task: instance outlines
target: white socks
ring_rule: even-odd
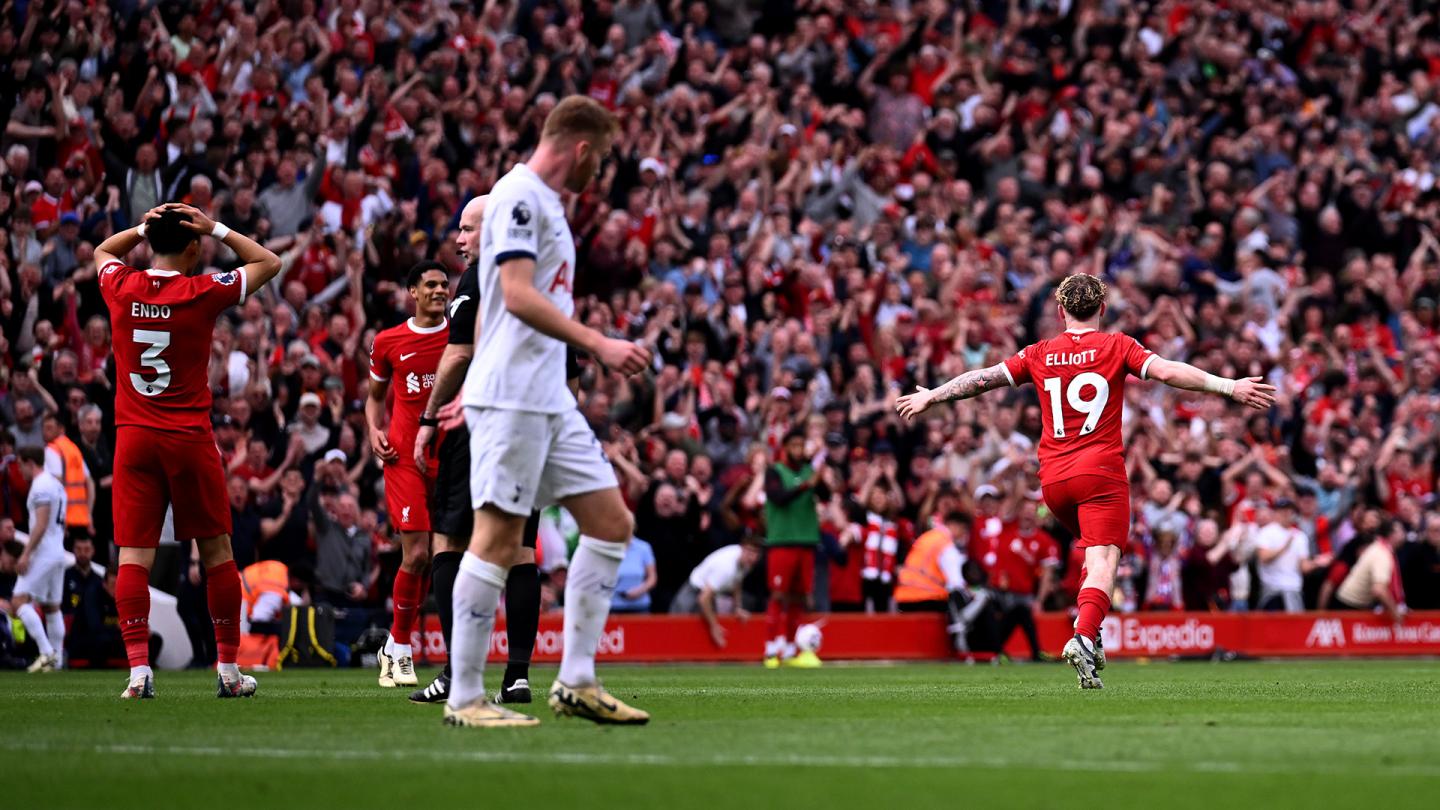
[[[392,635],[387,635],[387,640],[385,644],[384,650],[386,654],[393,658],[403,657],[413,657],[413,652],[410,644],[398,644]]]
[[[45,614],[45,622],[48,639],[54,651],[55,656],[59,659],[64,657],[66,630],[63,614],[59,609]]]
[[[27,603],[18,608],[17,612],[28,634],[34,639],[41,654],[48,657],[54,655],[54,648],[46,632],[45,624],[33,603]]]
[[[130,680],[133,681],[139,676],[153,677],[153,672],[150,666],[144,665],[145,666],[131,667],[130,674]]]
[[[486,698],[483,678],[496,616],[507,575],[507,569],[484,561],[467,550],[461,562],[453,593],[454,614],[450,655],[452,678],[448,705],[454,710]]]
[[[621,562],[625,553],[625,546],[582,535],[576,552],[571,560],[565,591],[563,656],[559,674],[560,682],[571,687],[595,686],[595,655],[609,613]],[[457,627],[460,614],[457,607]]]

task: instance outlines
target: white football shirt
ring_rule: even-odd
[[[728,594],[740,586],[747,573],[740,565],[741,547],[738,543],[722,547],[708,555],[692,572],[689,578],[689,583],[698,590],[703,591],[707,586],[718,594]]]
[[[566,383],[566,344],[539,332],[506,310],[498,267],[514,257],[535,259],[534,287],[569,318],[574,312],[575,247],[560,194],[546,185],[530,167],[520,163],[496,183],[490,193],[481,232],[478,271],[481,323],[474,354],[463,388],[462,403],[467,406],[550,414],[566,413],[577,405]]]
[[[67,504],[67,498],[64,486],[61,481],[47,471],[42,471],[32,480],[27,500],[31,534],[43,529],[36,524],[36,510],[43,505],[51,507],[47,525],[43,528],[44,533],[34,555],[37,559],[47,559],[64,555],[64,523]]]

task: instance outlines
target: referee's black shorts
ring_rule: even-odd
[[[470,484],[471,469],[469,448],[470,436],[468,429],[463,425],[446,433],[438,452],[438,468],[431,503],[431,515],[432,531],[445,535],[458,544],[468,545],[473,529],[473,511]],[[534,511],[526,522],[522,543],[525,548],[535,549],[538,535],[539,511]]]

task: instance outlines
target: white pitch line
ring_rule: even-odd
[[[979,756],[939,756],[905,757],[882,755],[734,755],[730,754],[681,756],[667,754],[558,752],[550,751],[393,751],[325,749],[255,748],[170,745],[128,744],[73,745],[0,741],[0,750],[33,753],[47,752],[76,754],[197,757],[382,762],[430,761],[439,763],[686,767],[749,767],[880,768],[932,770],[973,768],[994,769],[1024,769],[1070,772],[1158,773],[1163,772],[1297,774],[1338,774],[1333,768],[1296,769],[1218,761],[1183,761],[1179,762],[1082,760],[1040,760]],[[1440,776],[1440,766],[1380,766],[1366,772],[1370,774]]]

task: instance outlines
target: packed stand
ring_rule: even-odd
[[[408,317],[404,275],[418,259],[437,258],[459,274],[453,239],[459,209],[527,154],[558,97],[586,93],[620,114],[624,130],[596,188],[568,202],[581,257],[579,318],[657,348],[654,372],[628,380],[585,362],[580,407],[603,441],[637,514],[639,579],[622,594],[630,607],[664,611],[710,551],[762,535],[763,473],[793,427],[824,476],[819,608],[891,610],[894,575],[914,537],[956,510],[971,515],[969,549],[994,586],[1064,610],[1079,581],[1068,539],[1037,501],[1038,402],[1032,389],[962,403],[912,428],[893,413],[896,395],[999,360],[1058,328],[1052,290],[1070,272],[1098,273],[1110,286],[1107,322],[1160,354],[1227,376],[1260,375],[1281,388],[1281,406],[1265,416],[1153,384],[1129,386],[1125,411],[1135,527],[1121,582],[1123,610],[1300,608],[1330,605],[1369,543],[1391,547],[1401,605],[1440,608],[1440,522],[1433,514],[1440,405],[1440,192],[1430,165],[1440,140],[1440,26],[1422,2],[854,2],[835,0],[372,2],[88,4],[73,1],[14,3],[0,26],[4,132],[0,203],[0,451],[71,438],[94,489],[93,508],[67,522],[72,537],[94,537],[97,563],[110,560],[113,370],[93,246],[161,201],[184,200],[283,255],[285,275],[221,321],[212,351],[215,433],[229,471],[237,559],[283,561],[302,600],[355,600],[382,610],[397,556],[365,431],[366,353],[376,332]],[[180,543],[163,585],[203,611],[198,569]],[[24,483],[6,463],[0,533],[25,529]],[[545,532],[573,544],[573,526],[552,510]],[[7,537],[0,586],[12,578],[18,550]],[[233,268],[236,257],[207,240],[214,268]],[[546,569],[559,578],[564,546],[554,543]]]

